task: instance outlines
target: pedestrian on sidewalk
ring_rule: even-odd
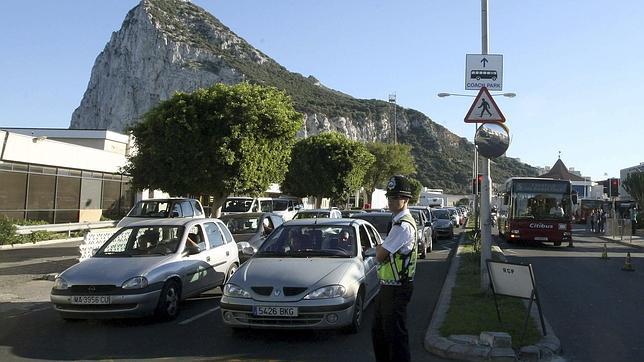
[[[375,300],[375,313],[372,330],[372,340],[376,361],[410,361],[409,337],[406,325],[407,315],[407,306],[411,298],[413,290],[413,280],[417,261],[416,223],[407,207],[412,194],[412,186],[406,177],[397,175],[391,177],[387,185],[387,196],[389,208],[394,216],[391,230],[381,245],[377,246],[376,253],[376,259],[378,263],[378,275],[381,286],[380,291]]]
[[[638,215],[637,209],[637,205],[636,205],[632,208],[631,217],[632,235],[634,235],[636,234],[637,226],[637,213]]]
[[[597,209],[593,209],[590,216],[591,222],[591,231],[593,232],[597,232],[598,218],[598,211]]]
[[[598,226],[599,233],[604,233],[605,229],[605,225],[607,217],[607,213],[602,209],[600,209],[599,214],[598,220],[599,228]]]

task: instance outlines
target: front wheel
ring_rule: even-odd
[[[221,286],[220,286],[223,292],[223,286],[229,281],[233,274],[237,271],[238,267],[237,263],[233,263],[229,268],[227,272],[224,280]]]
[[[155,313],[158,318],[165,321],[173,320],[178,316],[179,312],[180,291],[180,287],[178,283],[173,280],[168,280],[165,284],[162,290],[157,307]]]
[[[352,334],[358,333],[362,324],[364,308],[364,297],[362,289],[358,293],[354,304],[352,321],[350,325],[348,326],[347,331]]]

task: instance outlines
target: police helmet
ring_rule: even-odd
[[[409,181],[405,176],[399,175],[393,175],[389,180],[386,189],[386,197],[394,196],[393,197],[397,196],[402,197],[411,198],[412,194],[412,187]]]

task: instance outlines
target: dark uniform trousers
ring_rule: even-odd
[[[406,282],[399,286],[382,285],[375,302],[376,307],[372,330],[372,341],[376,357],[376,361],[394,361],[399,362],[410,361],[409,339],[406,325],[407,315],[407,306],[411,298],[413,290],[413,282]]]

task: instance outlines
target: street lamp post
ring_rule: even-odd
[[[487,272],[487,265],[486,260],[491,259],[491,234],[490,211],[491,196],[490,189],[491,182],[490,173],[490,163],[488,158],[483,157],[482,161],[482,174],[483,178],[482,182],[481,203],[481,252],[480,265],[481,283],[480,287],[481,291],[488,291],[490,283]],[[481,0],[481,26],[482,54],[487,56],[489,49],[488,28],[488,0]]]

